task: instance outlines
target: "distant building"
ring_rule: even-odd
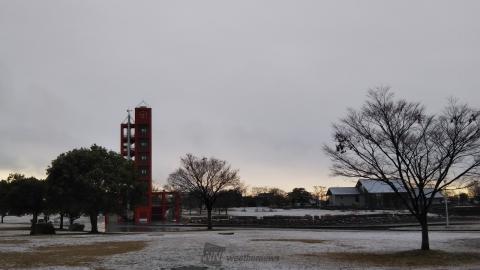
[[[395,192],[389,184],[377,180],[365,179],[359,179],[355,187],[332,187],[327,190],[328,205],[333,207],[356,208],[381,209],[398,209],[405,208],[401,199]],[[391,182],[400,193],[403,196],[408,200],[408,195],[400,180],[393,180]],[[435,194],[433,205],[434,204],[442,203],[443,195],[439,192]],[[433,190],[432,188],[426,188],[424,189],[428,196]]]
[[[354,206],[360,207],[365,204],[364,200],[364,196],[362,196],[356,187],[332,187],[328,189],[327,194],[328,198],[328,202],[330,206],[338,206],[342,207],[346,206],[351,207],[356,207]]]

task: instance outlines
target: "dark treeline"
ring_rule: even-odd
[[[317,207],[326,202],[319,200],[325,196],[322,194],[320,195],[308,192],[304,187],[294,188],[291,192],[286,192],[278,188],[254,187],[249,194],[240,188],[220,191],[215,206],[215,210],[219,213],[228,214],[228,208],[237,207],[259,207],[282,208],[308,208]],[[194,210],[198,210],[202,211],[203,205],[198,195],[193,192],[191,192],[184,195],[183,202],[183,208],[190,211]]]
[[[54,233],[53,225],[48,222],[49,216],[56,215],[60,216],[59,229],[64,229],[64,221],[68,218],[70,230],[74,225],[74,221],[82,215],[89,216],[92,234],[98,232],[97,225],[97,218],[99,214],[118,214],[128,221],[127,204],[132,209],[142,201],[147,187],[137,180],[133,162],[125,159],[119,154],[93,144],[90,148],[74,149],[58,156],[46,170],[47,174],[46,179],[39,179],[16,173],[10,174],[8,178],[0,181],[0,211],[1,223],[6,215],[32,215],[31,226],[31,234],[44,233]],[[236,207],[306,208],[318,207],[324,195],[317,192],[311,193],[301,187],[286,192],[278,188],[254,187],[249,194],[240,182],[236,170],[230,169],[229,165],[224,161],[211,158],[198,158],[188,154],[185,163],[191,159],[195,166],[206,169],[198,171],[218,170],[222,178],[210,180],[216,181],[214,185],[206,182],[204,190],[195,185],[189,186],[192,181],[183,172],[181,168],[169,177],[169,183],[177,190],[184,194],[182,199],[183,209],[205,211],[210,217],[213,210],[227,214],[229,208]],[[214,191],[208,190],[212,186],[221,187]]]
[[[132,162],[125,159],[117,153],[95,145],[89,148],[74,149],[58,156],[47,169],[47,179],[39,179],[17,173],[9,175],[7,179],[0,181],[0,215],[2,224],[5,216],[10,215],[20,216],[25,215],[32,215],[31,226],[31,234],[46,233],[54,233],[53,225],[47,222],[50,215],[56,214],[60,215],[60,229],[63,229],[63,219],[68,216],[71,227],[76,219],[85,214],[90,217],[92,233],[98,233],[97,218],[99,214],[115,213],[121,215],[125,215],[126,204],[134,205],[138,203],[135,198],[141,198],[147,187],[135,181],[135,170]],[[40,224],[39,220],[41,214],[45,215]]]

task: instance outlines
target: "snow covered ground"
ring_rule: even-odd
[[[74,243],[78,245],[99,242],[122,241],[148,241],[148,246],[141,251],[109,256],[94,264],[90,265],[91,269],[101,268],[126,270],[143,269],[219,269],[201,262],[220,262],[223,269],[367,269],[367,265],[360,265],[347,261],[335,261],[322,256],[330,252],[394,252],[418,249],[420,244],[420,231],[357,231],[270,229],[253,229],[206,231],[162,232],[120,234],[82,235],[28,236],[26,231],[1,230],[8,225],[0,225],[0,240],[8,240],[23,239],[28,241],[21,243],[0,242],[0,253],[11,251],[21,252],[44,246],[59,245],[68,245]],[[477,252],[480,245],[480,232],[430,232],[431,249],[460,252]],[[221,258],[204,257],[206,244],[211,245],[206,254],[218,248],[223,252]],[[441,269],[480,269],[480,265],[442,267]],[[68,269],[60,266],[49,269]],[[438,269],[438,267],[424,267],[424,269]],[[464,245],[468,242],[475,245]],[[385,269],[383,266],[375,269]]]
[[[148,241],[147,247],[141,251],[105,257],[85,268],[69,268],[62,266],[43,269],[94,269],[98,268],[113,269],[218,269],[210,264],[209,249],[205,250],[205,245],[222,250],[222,256],[213,261],[221,263],[222,269],[372,269],[367,265],[361,265],[345,260],[340,262],[323,256],[332,252],[396,252],[419,249],[421,233],[417,231],[373,231],[266,229],[225,229],[214,231],[189,231],[167,232],[127,233],[93,235],[83,234],[61,234],[53,236],[28,236],[27,230],[12,230],[16,227],[28,227],[30,216],[23,217],[5,217],[5,224],[0,224],[0,257],[2,252],[25,252],[46,246],[74,244],[78,245],[102,242]],[[431,231],[430,236],[431,249],[455,252],[477,252],[480,257],[480,232],[478,231],[453,232]],[[310,209],[301,210],[257,211],[248,207],[246,213],[239,209],[230,213],[250,215],[256,214],[260,216],[267,215],[321,215],[353,212]],[[440,269],[480,269],[480,265],[448,266]],[[88,224],[88,217],[82,217],[76,222]],[[373,213],[370,211],[361,211],[356,214]],[[422,269],[438,269],[437,265]],[[378,267],[375,269],[400,269],[396,268]],[[23,240],[18,242],[9,240]]]
[[[104,262],[104,266],[115,265],[115,269],[151,269],[159,266],[168,268],[186,266],[206,266],[200,262],[204,251],[205,242],[226,248],[221,261],[225,269],[347,269],[359,267],[348,262],[339,263],[333,261],[301,256],[305,254],[321,254],[327,252],[359,251],[378,252],[399,251],[417,249],[420,243],[420,236],[419,232],[359,231],[309,231],[287,230],[236,230],[233,235],[223,235],[218,232],[194,232],[157,235],[150,235],[152,242],[144,252],[127,256],[115,256]],[[480,234],[454,233],[431,233],[432,248],[446,250],[458,250],[465,239],[475,238],[479,240]],[[257,256],[266,260],[262,262],[240,261],[232,261],[232,258],[247,258]],[[315,240],[320,240],[319,243],[308,243],[291,241],[292,239]],[[261,239],[289,239],[289,241],[254,241]],[[273,257],[278,257],[278,261],[269,261]],[[132,266],[132,261],[140,263]]]

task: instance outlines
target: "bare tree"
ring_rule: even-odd
[[[181,158],[181,167],[171,174],[169,175],[168,182],[174,189],[186,192],[197,192],[203,201],[207,209],[208,230],[212,229],[212,210],[220,191],[230,188],[234,188],[238,186],[240,181],[239,180],[238,170],[231,169],[230,165],[225,161],[214,158],[199,158],[188,153],[185,157]]]
[[[252,187],[251,189],[251,193],[253,196],[257,196],[262,193],[267,193],[269,191],[269,187],[265,186],[261,186],[263,187]]]
[[[327,191],[326,187],[324,186],[313,186],[314,190],[313,194],[314,194],[316,199],[317,205],[317,207],[320,207],[321,205],[321,201],[323,201],[326,195]]]
[[[415,216],[422,228],[422,250],[429,250],[427,213],[436,194],[450,185],[460,186],[479,174],[480,160],[480,132],[479,111],[452,100],[441,114],[429,115],[421,104],[394,98],[393,94],[388,88],[380,87],[369,91],[367,103],[359,110],[349,109],[347,116],[333,126],[333,136],[336,143],[335,147],[324,146],[324,152],[333,160],[332,173],[338,176],[369,178],[383,182],[389,185],[401,199],[406,208]]]
[[[244,183],[239,181],[238,187],[237,187],[239,191],[240,191],[242,196],[241,201],[241,205],[244,209],[244,211],[246,211],[245,207],[246,207],[245,201],[245,197],[246,197],[248,192],[249,186]]]
[[[477,200],[480,195],[480,182],[479,180],[475,180],[469,185],[468,190],[468,194],[471,198],[475,200],[476,198]]]

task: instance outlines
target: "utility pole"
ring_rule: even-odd
[[[448,229],[449,225],[449,221],[448,206],[448,195],[446,191],[446,187],[445,186],[444,193],[444,199],[445,205],[446,221],[446,226]],[[446,185],[446,181],[445,179],[445,183]]]

